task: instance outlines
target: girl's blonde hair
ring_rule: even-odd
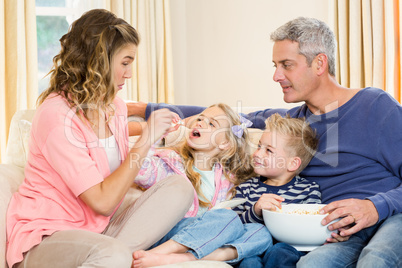
[[[232,131],[232,126],[241,124],[240,121],[239,115],[232,110],[228,105],[220,103],[211,106],[208,108],[217,107],[224,111],[229,121],[229,127],[225,133],[227,139],[231,145],[229,149],[223,150],[220,153],[214,157],[213,162],[218,163],[222,166],[223,172],[226,178],[230,180],[234,185],[230,191],[231,198],[236,194],[235,187],[248,179],[254,175],[252,164],[252,160],[248,147],[248,132],[245,128],[243,134],[240,138],[234,135]],[[194,161],[194,155],[195,151],[185,141],[179,145],[174,149],[182,156],[187,176],[193,185],[198,195],[205,198],[201,190],[201,175],[193,169]],[[210,205],[210,202],[206,202],[199,199],[200,206],[206,207]]]
[[[100,9],[95,9],[87,12],[72,24],[67,34],[63,35],[60,40],[61,45],[61,49],[58,55],[53,58],[53,66],[49,74],[51,75],[49,87],[39,97],[37,103],[39,106],[50,94],[55,93],[64,97],[71,108],[75,108],[77,115],[82,111],[84,116],[88,121],[88,111],[91,109],[98,111],[102,110],[106,112],[113,113],[113,108],[111,105],[117,93],[113,79],[112,60],[114,55],[127,45],[132,44],[138,47],[139,41],[139,36],[136,30],[121,18],[117,18],[114,14],[106,10]]]
[[[299,174],[308,164],[314,155],[317,149],[318,145],[318,139],[316,133],[310,126],[308,122],[303,118],[291,118],[288,114],[285,118],[276,113],[269,117],[266,121],[266,131],[272,132],[276,132],[284,136],[287,141],[287,146],[283,149],[291,156],[295,156],[301,158],[301,164],[295,174]]]

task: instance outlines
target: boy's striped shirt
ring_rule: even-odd
[[[296,176],[287,184],[280,186],[272,186],[262,183],[267,179],[264,177],[254,177],[243,183],[236,188],[236,194],[235,198],[244,198],[248,200],[246,202],[232,209],[240,216],[243,223],[263,223],[263,218],[258,216],[254,212],[253,205],[257,202],[262,195],[270,193],[282,196],[286,200],[281,204],[296,203],[305,204],[309,203],[310,204],[321,203],[321,193],[319,189],[319,185],[315,182],[312,182],[306,179]]]

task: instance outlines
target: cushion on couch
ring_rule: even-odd
[[[35,110],[22,110],[16,112],[11,121],[9,135],[8,139],[6,152],[5,163],[15,165],[22,168],[25,166],[28,152],[28,148],[27,148],[31,126],[31,122],[35,113]]]

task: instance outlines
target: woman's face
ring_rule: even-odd
[[[123,88],[126,79],[130,79],[132,76],[132,64],[135,58],[136,53],[137,49],[137,46],[133,44],[128,44],[121,49],[114,55],[112,63],[113,76],[114,84],[117,90],[121,90]]]

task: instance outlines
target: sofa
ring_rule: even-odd
[[[6,154],[3,161],[0,165],[0,222],[1,226],[0,235],[0,268],[8,268],[5,258],[6,246],[6,230],[5,228],[7,207],[12,195],[18,188],[24,177],[24,167],[26,163],[28,148],[28,140],[30,132],[31,122],[34,116],[35,110],[23,110],[15,113],[11,122],[8,141],[6,150]],[[162,266],[165,267],[223,267],[232,267],[226,263],[213,261],[198,261]],[[141,189],[132,188],[126,196],[116,215],[120,212],[130,203],[141,195]],[[169,134],[165,139],[164,144],[168,146],[175,144],[178,140],[182,138],[186,130],[185,128],[181,128],[174,133]],[[262,133],[260,130],[250,129],[250,139],[252,150],[254,149]],[[137,137],[130,137],[130,144],[135,143]],[[131,120],[142,120],[137,118],[131,118]]]

